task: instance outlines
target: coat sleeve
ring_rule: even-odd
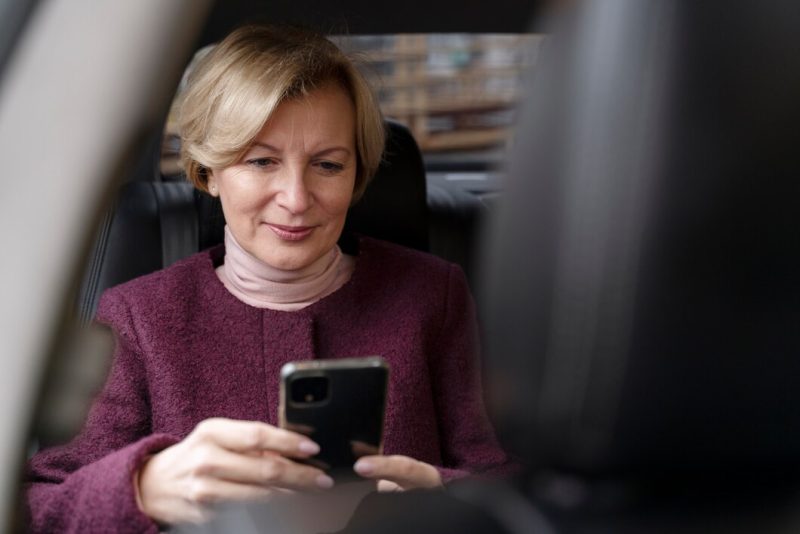
[[[31,532],[158,532],[158,526],[138,509],[132,479],[146,457],[177,442],[173,436],[150,433],[150,414],[146,374],[130,312],[121,294],[106,293],[101,301],[97,319],[112,326],[116,342],[114,358],[106,383],[90,409],[84,428],[74,440],[67,444],[40,451],[29,462],[26,479],[26,502]]]
[[[484,406],[480,373],[478,327],[475,306],[462,270],[457,265],[451,265],[449,269],[445,303],[442,322],[434,351],[435,359],[432,366],[432,371],[438,423],[441,435],[443,466],[438,468],[444,483],[471,474],[497,476],[507,475],[517,471],[518,467],[500,447],[490,423]]]

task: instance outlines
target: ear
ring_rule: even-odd
[[[210,195],[214,197],[219,197],[219,192],[216,180],[212,171],[209,168],[207,171],[207,189]]]

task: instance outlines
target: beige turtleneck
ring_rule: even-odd
[[[240,300],[254,307],[285,311],[297,311],[329,295],[341,287],[350,279],[355,267],[355,258],[342,253],[337,244],[327,253],[310,265],[299,270],[285,270],[272,267],[252,255],[241,247],[228,227],[225,226],[225,254],[224,263],[215,269],[217,276],[228,290]]]

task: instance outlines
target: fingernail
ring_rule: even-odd
[[[332,478],[326,475],[319,475],[316,479],[316,483],[318,487],[325,489],[329,489],[334,486],[334,482]]]
[[[320,447],[315,443],[311,441],[305,440],[307,441],[301,441],[298,446],[298,450],[303,453],[310,454],[316,454],[320,452]]]
[[[362,475],[368,475],[373,472],[374,467],[372,463],[367,460],[360,460],[355,463],[354,468],[356,472]]]

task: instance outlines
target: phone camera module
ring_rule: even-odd
[[[323,376],[316,376],[312,377],[305,377],[296,379],[292,381],[290,389],[290,396],[292,403],[301,405],[316,404],[323,402],[328,399],[329,383],[328,378]]]

